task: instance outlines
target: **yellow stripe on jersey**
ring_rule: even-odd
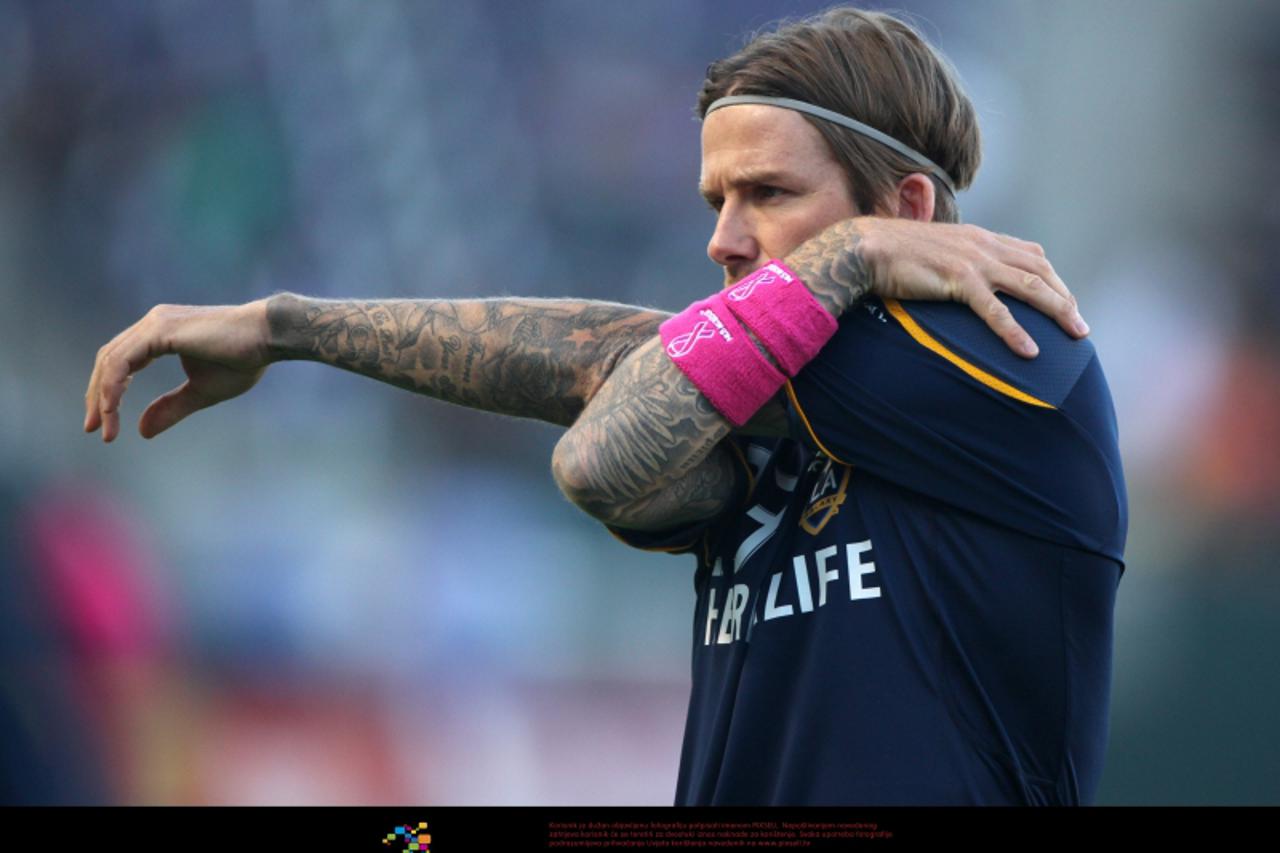
[[[747,488],[743,504],[744,507],[749,504],[753,496],[756,483],[755,476],[752,467],[741,450],[734,441],[724,441],[728,446],[741,465],[747,476]]]
[[[911,317],[897,300],[885,299],[884,304],[892,316],[916,342],[953,364],[972,378],[997,391],[1021,402],[1036,406],[1052,409],[1056,407],[1021,390],[988,373],[950,350],[930,335]]]
[[[815,444],[827,457],[843,465],[851,464],[840,459],[824,446],[803,410],[789,378],[785,384],[787,394],[792,404]]]

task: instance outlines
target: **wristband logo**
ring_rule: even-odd
[[[673,359],[678,359],[687,355],[701,339],[716,337],[717,332],[708,321],[699,321],[693,330],[677,336],[671,339],[666,346],[666,352]]]
[[[673,359],[681,358],[689,353],[699,340],[715,337],[718,333],[726,342],[732,343],[733,337],[722,321],[714,311],[705,307],[697,312],[706,319],[698,322],[691,331],[675,337],[666,345],[666,352]]]
[[[728,291],[727,298],[732,301],[739,302],[747,300],[759,286],[770,284],[777,280],[777,277],[765,269],[751,276],[743,282]]]

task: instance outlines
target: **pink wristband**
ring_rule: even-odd
[[[787,376],[793,377],[812,359],[835,333],[838,326],[836,319],[822,306],[798,277],[779,260],[775,259],[724,292],[727,306],[774,358]]]
[[[665,352],[717,410],[736,426],[743,426],[785,383],[785,378],[758,349],[724,304],[723,292],[694,303],[682,312],[666,320],[659,328]]]

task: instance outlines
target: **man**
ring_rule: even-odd
[[[949,185],[967,185],[979,160],[973,110],[942,63],[907,26],[884,16],[839,10],[763,37],[709,70],[698,105],[704,117],[702,191],[720,216],[708,251],[737,286],[712,314],[754,321],[732,306],[773,258],[782,256],[841,325],[833,340],[737,435],[730,436],[717,377],[677,368],[687,337],[649,341],[615,371],[557,447],[554,466],[565,492],[632,544],[698,554],[692,695],[683,748],[678,803],[1075,803],[1091,801],[1099,778],[1107,731],[1112,602],[1121,567],[1127,508],[1110,397],[1092,346],[1055,333],[1041,316],[1011,306],[1046,349],[1035,361],[1020,361],[957,305],[902,304],[885,284],[853,311],[848,290],[828,289],[833,266],[812,263],[827,238],[857,239],[855,214],[876,210],[899,221],[955,217]],[[840,223],[795,251],[801,240],[832,221]],[[859,122],[890,136],[872,138]],[[863,271],[843,270],[849,284]]]
[[[995,290],[1016,294],[1078,336],[1086,332],[1072,299],[1037,246],[970,226],[929,222],[956,218],[951,192],[970,183],[979,159],[973,110],[942,61],[905,25],[888,16],[841,9],[767,35],[710,69],[699,103],[704,120],[701,191],[720,216],[708,250],[734,287],[674,317],[633,307],[565,300],[318,302],[286,293],[235,308],[158,307],[99,351],[87,392],[85,428],[111,441],[119,432],[118,407],[129,377],[161,354],[178,353],[189,380],[145,409],[138,427],[149,438],[201,408],[244,392],[278,359],[313,358],[456,403],[569,425],[553,456],[553,472],[566,495],[632,545],[697,554],[693,690],[677,792],[677,803],[1087,803],[1096,787],[1106,732],[1111,609],[1124,531],[1124,498],[1109,400],[1093,350],[1020,303],[997,300]],[[963,300],[974,312],[946,303],[902,303],[903,299]]]

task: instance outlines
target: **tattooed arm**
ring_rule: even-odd
[[[655,335],[626,358],[597,392],[581,416],[556,445],[552,462],[553,474],[562,491],[585,512],[611,525],[657,531],[719,514],[731,499],[740,470],[721,442],[733,428],[665,354],[660,338]],[[847,220],[822,232],[785,259],[822,305],[837,318],[871,289],[870,275],[860,253],[861,234],[858,220]],[[778,394],[741,430],[747,434],[786,435],[785,408]]]
[[[154,401],[143,413],[138,430],[150,438],[194,412],[248,391],[272,362],[293,359],[313,359],[456,404],[565,425],[571,424],[622,356],[653,336],[667,314],[641,308],[580,300],[519,299],[335,301],[282,294],[240,306],[158,306],[99,351],[86,395],[86,432],[102,428],[105,442],[119,434],[118,406],[132,375],[163,354],[179,354],[189,381]]]
[[[537,299],[330,301],[280,294],[267,301],[272,360],[301,358],[323,362],[449,402],[499,413],[542,420],[567,426],[576,418],[621,357],[652,336],[668,314],[624,305],[586,301]]]
[[[657,336],[640,346],[620,364],[558,444],[553,455],[553,474],[564,493],[584,511],[614,526],[646,530],[662,530],[718,515],[732,496],[738,469],[722,442],[732,427],[667,357]],[[951,299],[968,303],[1012,349],[1031,357],[1037,349],[994,292],[1006,291],[1056,318],[1063,327],[1080,337],[1087,332],[1069,292],[1046,260],[1039,246],[972,226],[913,222],[901,219],[859,218],[836,223],[805,243],[785,259],[833,317],[841,315],[870,291],[891,298]],[[786,435],[785,407],[779,394],[741,431],[766,435]]]
[[[595,513],[621,524],[672,526],[692,513],[705,519],[722,505],[733,484],[723,452],[712,452],[729,427],[660,355],[655,332],[666,314],[646,309],[584,301],[512,299],[442,301],[438,300],[324,301],[283,294],[239,306],[158,306],[98,351],[86,394],[85,432],[99,430],[108,443],[119,434],[119,403],[133,375],[161,355],[179,354],[188,381],[150,403],[139,421],[139,433],[150,439],[194,412],[248,391],[272,362],[290,358],[312,358],[454,403],[569,425],[626,356],[626,369],[555,455],[555,471],[565,492]],[[1007,342],[1025,335],[991,293],[991,281],[1063,320],[1062,312],[1044,295],[1065,291],[1036,246],[966,226],[903,225],[901,220],[857,219],[832,226],[788,259],[828,309],[838,315],[869,285],[886,296],[960,299],[980,311]],[[1018,244],[1020,289],[1006,266],[992,267],[974,247],[994,242],[1008,251]],[[781,435],[785,419],[779,401],[767,405],[744,431]],[[1045,268],[1054,288],[1024,270]],[[825,290],[821,282],[850,287]]]

